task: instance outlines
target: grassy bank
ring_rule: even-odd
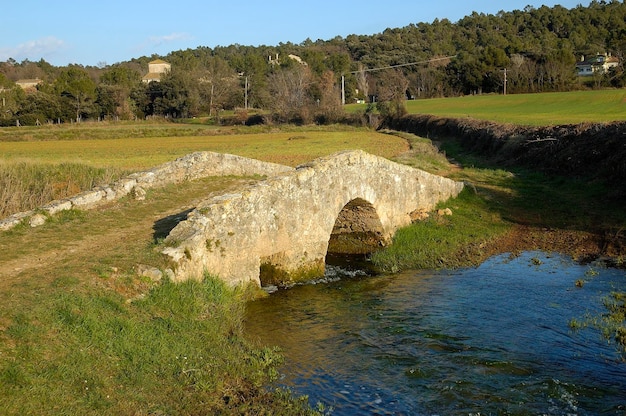
[[[244,289],[232,290],[208,276],[201,282],[174,284],[165,280],[160,281],[138,274],[139,265],[164,266],[164,259],[159,255],[161,239],[200,197],[213,192],[230,192],[253,178],[206,178],[206,179],[150,190],[144,201],[122,200],[102,209],[83,212],[69,211],[54,217],[44,226],[34,229],[24,226],[0,234],[0,398],[0,415],[42,414],[55,415],[79,414],[83,415],[214,414],[316,414],[304,400],[293,398],[289,393],[265,391],[264,387],[274,378],[281,358],[277,350],[245,341],[242,331],[244,301],[254,293]]]
[[[432,215],[427,219],[411,226],[399,230],[394,237],[392,245],[372,255],[372,262],[384,272],[395,273],[402,270],[413,269],[430,269],[455,268],[475,265],[481,258],[475,254],[468,252],[468,247],[473,247],[501,235],[510,229],[510,225],[505,222],[496,211],[471,189],[465,189],[460,196],[440,206],[452,209],[452,215]]]
[[[207,277],[204,281],[175,284],[168,282],[155,286],[142,298],[129,303],[117,293],[102,289],[84,290],[78,279],[59,275],[40,302],[28,311],[17,309],[12,312],[11,321],[2,334],[2,357],[0,367],[0,413],[7,415],[46,414],[117,415],[154,414],[271,414],[273,409],[290,414],[312,414],[304,402],[290,399],[288,394],[274,394],[264,391],[263,386],[277,376],[276,368],[281,356],[272,348],[255,348],[244,340],[241,327],[246,291],[227,289],[221,282]]]
[[[603,256],[613,256],[617,264],[626,261],[626,253],[621,241],[621,231],[626,225],[626,216],[620,200],[606,198],[612,191],[600,182],[588,182],[580,178],[545,174],[519,166],[497,167],[486,158],[466,150],[458,141],[448,140],[440,144],[447,155],[460,163],[464,168],[453,168],[441,154],[433,154],[423,150],[411,158],[411,164],[466,183],[466,188],[458,198],[440,204],[440,208],[451,208],[452,215],[434,215],[397,232],[394,238],[394,244],[374,254],[373,261],[385,271],[421,268],[449,268],[476,265],[489,256],[500,252],[538,249],[566,253],[581,261],[588,261]],[[431,146],[430,141],[407,133],[401,133],[416,149]],[[517,233],[524,227],[524,237]]]

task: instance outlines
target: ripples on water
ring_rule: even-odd
[[[249,303],[247,334],[265,344],[281,346],[286,359],[279,385],[290,387],[295,393],[308,395],[312,404],[319,402],[334,408],[333,415],[378,414],[416,415],[527,414],[572,415],[626,415],[626,364],[613,343],[609,344],[594,330],[570,331],[570,319],[583,320],[586,313],[603,313],[602,299],[613,290],[626,290],[626,275],[623,270],[597,269],[599,273],[588,274],[589,266],[579,266],[562,257],[533,252],[511,259],[507,255],[494,257],[477,268],[449,272],[428,272],[418,271],[390,276],[355,277],[301,286],[274,293],[268,298]],[[587,281],[581,289],[574,286],[578,278]]]

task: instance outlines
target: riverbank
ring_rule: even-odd
[[[565,253],[582,263],[605,258],[610,265],[623,267],[626,254],[626,215],[623,209],[626,191],[626,122],[541,127],[523,126],[494,123],[480,120],[441,118],[424,115],[409,115],[399,119],[387,120],[386,127],[432,139],[445,154],[458,162],[464,168],[450,174],[451,178],[468,181],[478,193],[484,196],[490,212],[496,212],[510,224],[510,230],[496,238],[478,243],[479,250],[470,244],[468,250],[476,256],[477,261],[501,252],[514,252],[537,249]]]
[[[626,123],[536,128],[502,125],[472,120],[439,119],[428,116],[408,116],[400,120],[393,120],[387,125],[434,139],[439,148],[458,163],[458,168],[447,173],[450,178],[467,181],[466,189],[460,197],[446,204],[453,216],[435,216],[399,231],[394,240],[399,242],[373,255],[373,261],[387,271],[422,268],[449,268],[477,266],[494,255],[509,253],[514,256],[525,251],[539,251],[568,255],[581,264],[591,264],[595,267],[611,267],[626,268],[626,214],[623,208],[625,197]],[[601,316],[591,317],[583,324],[599,327],[607,339],[614,339],[622,350],[626,347],[626,295],[619,292],[604,301],[608,311]]]

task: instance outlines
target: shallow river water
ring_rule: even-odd
[[[626,271],[578,265],[564,257],[529,251],[514,259],[506,255],[494,257],[477,268],[441,272],[417,271],[389,276],[361,276],[281,290],[248,305],[247,335],[264,343],[281,347],[285,360],[278,385],[290,387],[297,395],[307,394],[313,406],[318,402],[333,408],[332,415],[527,415],[626,415],[626,355],[621,355],[613,342],[609,343],[594,329],[570,330],[571,319],[584,321],[586,314],[599,314],[605,311],[601,301],[613,290],[626,290]],[[586,281],[582,288],[575,286],[578,279]]]

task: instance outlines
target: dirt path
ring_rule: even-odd
[[[166,236],[171,228],[202,200],[215,193],[226,192],[253,180],[250,179],[216,178],[207,179],[171,186],[151,191],[144,201],[125,200],[90,211],[58,216],[42,227],[31,229],[25,227],[11,232],[0,234],[0,293],[9,291],[14,285],[40,287],[49,284],[59,277],[71,277],[81,279],[107,279],[111,277],[131,274],[138,264],[157,265],[162,260],[154,247],[155,241]]]

